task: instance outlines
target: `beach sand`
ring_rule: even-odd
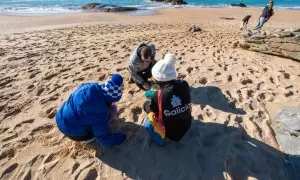
[[[300,101],[300,62],[243,50],[234,46],[242,34],[238,29],[241,19],[248,14],[253,14],[249,27],[255,26],[261,10],[257,9],[231,8],[233,9],[172,9],[162,10],[152,16],[130,16],[123,14],[92,13],[38,17],[0,16],[1,29],[0,42],[0,118],[1,147],[0,154],[0,179],[184,179],[290,179],[284,161],[284,156],[275,138],[270,116],[265,107],[267,103],[288,103]],[[127,64],[129,55],[140,42],[153,42],[157,47],[157,60],[162,59],[165,53],[175,53],[178,59],[176,67],[180,78],[185,79],[191,85],[193,126],[180,143],[168,141],[165,147],[158,147],[150,138],[142,126],[145,115],[141,108],[144,101],[144,92],[128,82]],[[119,117],[111,121],[112,131],[134,132],[136,135],[120,146],[112,148],[89,146],[72,142],[62,135],[56,127],[55,118],[55,111],[77,86],[82,83],[97,81],[101,83],[108,79],[115,72],[121,73],[125,78],[123,98],[118,104]],[[300,11],[280,10],[266,25],[264,29],[300,27]],[[201,27],[203,32],[191,33],[187,30],[193,25]],[[236,20],[223,20],[219,17],[232,17]]]

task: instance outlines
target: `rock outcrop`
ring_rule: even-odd
[[[97,3],[90,3],[88,4],[87,4],[80,9],[82,9],[87,11],[91,11],[108,12],[121,12],[134,11],[138,10],[137,8],[133,7],[125,7],[113,5]]]
[[[259,52],[278,56],[291,59],[300,61],[300,29],[290,29],[286,30],[282,29],[277,29],[271,32],[263,31],[252,31],[250,30],[243,32],[243,38],[240,42],[240,47],[247,50]]]
[[[300,179],[300,170],[299,172],[300,164],[300,107],[284,107],[281,112],[274,117],[274,120],[278,123],[275,129],[276,137],[282,151],[290,155],[286,157],[286,162],[288,162],[288,166],[291,172],[290,172],[292,176],[291,179]]]
[[[239,4],[235,3],[232,3],[231,6],[242,7],[247,7],[246,4],[242,3],[237,3]]]
[[[187,30],[192,33],[196,32],[200,32],[203,30],[201,28],[194,25],[192,26]]]
[[[152,1],[159,2],[172,3],[172,5],[181,5],[188,4],[183,0],[150,0]]]

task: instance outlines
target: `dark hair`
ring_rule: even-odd
[[[142,57],[143,57],[147,59],[151,56],[151,48],[148,46],[143,46],[141,49],[140,54],[142,59]]]
[[[274,1],[272,0],[268,2],[274,4]]]

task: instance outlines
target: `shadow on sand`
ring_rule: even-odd
[[[191,91],[192,101],[193,104],[206,105],[212,106],[211,107],[222,111],[231,113],[236,114],[240,114],[242,115],[247,113],[242,109],[236,108],[234,104],[223,94],[220,88],[213,86],[206,86],[202,87],[196,87],[198,88],[191,87]]]
[[[296,176],[293,177],[293,168],[290,163],[291,158],[295,161],[299,162],[300,158],[295,156],[289,156],[266,144],[248,136],[243,128],[229,127],[221,124],[209,123],[203,123],[198,120],[193,121],[192,127],[179,144],[169,140],[164,147],[160,147],[155,144],[142,126],[131,123],[127,123],[122,119],[113,120],[115,124],[118,124],[118,128],[114,127],[114,130],[125,132],[130,131],[136,132],[136,136],[117,147],[111,148],[101,148],[101,152],[97,153],[98,158],[111,167],[120,171],[128,177],[134,179],[160,179],[164,180],[175,179],[227,179],[225,174],[230,175],[232,179],[243,180],[252,177],[259,179],[270,179],[274,180],[291,179],[295,179]]]

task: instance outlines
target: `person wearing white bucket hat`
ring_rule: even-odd
[[[177,74],[175,65],[176,63],[176,56],[173,54],[166,54],[163,60],[157,62],[152,69],[152,75],[159,87],[159,90],[152,94],[150,101],[146,101],[144,105],[144,110],[147,113],[154,112],[157,116],[161,110],[162,118],[165,128],[165,136],[174,141],[179,141],[186,133],[190,129],[191,125],[192,118],[191,113],[191,101],[190,88],[187,82],[183,80],[177,80]],[[153,132],[153,128],[147,119],[144,124],[151,137],[156,141],[155,136],[152,132]],[[159,142],[160,146],[162,144],[160,140]]]

